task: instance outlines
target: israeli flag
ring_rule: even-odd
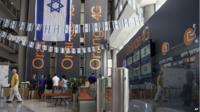
[[[81,48],[77,48],[77,53],[80,54],[81,54]]]
[[[71,48],[71,52],[72,54],[76,54],[76,49],[75,48]]]
[[[59,52],[59,48],[58,47],[54,47],[54,53],[58,53]]]
[[[47,50],[47,45],[42,45],[42,50],[45,51]]]
[[[33,48],[34,46],[34,42],[30,41],[28,47]]]
[[[90,53],[92,52],[91,47],[87,47],[87,52]]]
[[[35,49],[38,50],[41,48],[41,44],[40,43],[36,43]]]
[[[33,29],[34,27],[32,23],[28,23],[27,26],[27,30],[28,32],[33,31]]]
[[[80,33],[80,28],[79,24],[75,24],[75,33]]]
[[[60,53],[63,54],[65,53],[65,49],[64,48],[60,48]]]
[[[113,27],[113,29],[119,29],[119,22],[115,20],[116,21],[112,21]]]
[[[123,19],[123,24],[125,28],[129,27],[129,23],[128,19]]]
[[[110,29],[109,23],[107,22],[102,23],[104,24],[103,27],[104,25],[103,29],[104,27],[104,31],[109,31]]]
[[[82,32],[86,33],[90,32],[90,24],[84,24],[84,30],[83,28],[84,31]]]
[[[70,53],[70,48],[66,48],[65,51],[66,54],[70,54],[71,52]]]
[[[52,46],[48,46],[48,52],[53,52],[53,47]]]
[[[10,24],[10,20],[9,19],[5,19],[3,22],[3,27],[7,28],[7,26],[8,28]]]
[[[20,22],[19,25],[19,29],[20,31],[24,31],[26,26],[26,23],[24,22]]]
[[[15,29],[17,25],[17,21],[13,21],[11,22],[9,27],[12,29]]]
[[[71,39],[70,33],[71,28],[68,28],[68,33],[66,33],[66,25],[71,26],[71,0],[36,0],[35,11],[35,23],[38,24],[42,24],[45,26],[40,29],[42,30],[36,30],[35,33],[35,40],[40,41],[70,41]],[[59,26],[60,27],[55,27],[55,26]]]
[[[82,52],[85,53],[86,53],[86,48],[81,48]]]

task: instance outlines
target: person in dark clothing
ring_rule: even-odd
[[[52,76],[48,75],[46,81],[46,89],[48,90],[52,90],[53,86],[53,82],[51,77]]]
[[[35,89],[36,91],[37,85],[37,81],[35,73],[30,81],[29,92],[29,98],[32,99],[34,94]]]
[[[38,94],[41,99],[41,95],[44,93],[45,89],[46,79],[45,81],[44,75],[41,75],[41,76],[38,82]]]
[[[190,106],[192,101],[192,87],[194,78],[193,73],[192,71],[187,71],[186,75],[186,79],[187,79],[186,83],[183,87],[183,91],[182,96],[184,101],[184,105],[186,106]]]
[[[96,98],[97,93],[95,92],[97,92],[96,89],[96,84],[97,78],[95,74],[96,73],[92,73],[88,78],[89,84],[90,82],[89,91],[89,95],[94,98]]]

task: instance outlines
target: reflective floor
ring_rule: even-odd
[[[135,100],[130,100],[129,107],[129,112],[193,112],[193,108],[190,106],[184,106],[182,101],[177,99],[171,100],[173,99],[167,100],[167,102],[158,102],[156,103],[155,101],[151,100],[147,100],[143,99],[145,100],[139,99],[140,100],[133,99]]]
[[[63,104],[59,104],[56,106],[55,107],[54,101],[50,101],[32,100],[25,100],[21,103],[14,102],[12,103],[6,103],[6,100],[0,100],[0,112],[77,112],[77,106],[72,106],[72,104],[67,104],[67,106]],[[181,102],[177,100],[176,101],[170,100],[167,102],[154,103],[156,102],[149,100],[143,100],[139,99],[141,100],[131,100],[129,104],[129,112],[169,112],[169,111],[163,111],[163,109],[166,110],[165,108],[176,110],[172,112],[193,112],[192,111],[191,107],[187,107],[183,106]],[[72,107],[76,108],[76,110],[72,109]],[[154,107],[153,111],[150,109]],[[170,111],[171,112],[173,111]]]
[[[66,105],[68,106],[63,105],[59,105],[55,106],[54,103],[39,101],[41,100],[28,100],[22,101],[24,102],[20,104],[20,103],[15,102],[8,104],[5,100],[1,100],[0,103],[0,112],[72,112],[71,104]]]

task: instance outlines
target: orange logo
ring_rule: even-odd
[[[195,38],[195,33],[193,29],[193,28],[190,27],[185,31],[184,36],[184,42],[186,46],[188,46],[192,44]]]
[[[32,61],[32,67],[36,69],[42,69],[44,66],[44,53],[40,50],[42,49],[37,49],[35,53],[35,57]],[[42,42],[38,42],[39,44],[43,45],[46,43]]]
[[[101,6],[93,6],[92,5],[91,10],[92,15],[91,15],[93,19],[95,19],[96,21],[100,21],[99,20],[102,15],[101,12],[102,14],[102,10]]]
[[[72,22],[71,24],[71,37],[74,38],[75,38],[77,34],[75,32],[75,26]]]
[[[161,46],[161,53],[164,55],[166,55],[170,48],[169,43],[167,42],[163,42]]]
[[[75,16],[75,7],[76,6],[72,5],[71,10],[71,15],[74,16]]]

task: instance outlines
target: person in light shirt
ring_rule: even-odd
[[[22,102],[22,100],[21,96],[19,92],[19,75],[17,74],[17,70],[15,69],[12,70],[11,86],[10,93],[10,97],[8,101],[6,102],[11,103],[13,100],[15,96],[17,98],[17,102],[20,102],[18,103]]]
[[[52,79],[53,83],[53,88],[52,92],[54,93],[56,89],[57,91],[59,87],[59,80],[60,80],[58,76],[55,74]]]

